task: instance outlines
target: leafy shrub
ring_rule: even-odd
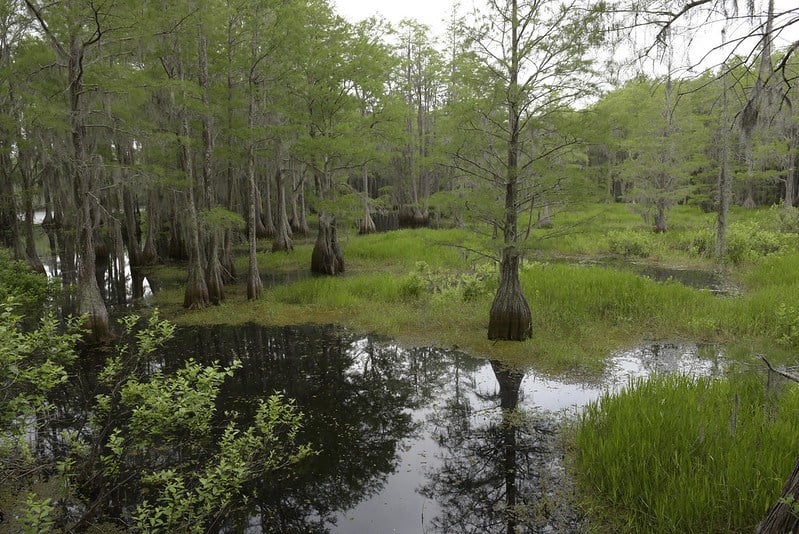
[[[99,379],[109,392],[98,395],[86,440],[104,440],[100,457],[93,461],[105,483],[127,487],[140,497],[131,518],[137,529],[144,532],[194,532],[197,525],[207,525],[232,512],[248,499],[247,482],[253,478],[265,476],[310,454],[309,447],[295,443],[302,416],[291,402],[276,394],[260,402],[252,425],[243,428],[236,412],[227,412],[221,437],[214,429],[217,397],[223,382],[241,365],[237,360],[229,367],[203,366],[191,359],[173,374],[143,372],[147,356],[171,336],[174,327],[154,314],[144,329],[135,330],[139,317],[131,316],[124,318],[125,336],[134,338],[136,342],[119,344],[117,354],[108,359]],[[84,447],[76,451],[79,457],[88,449]],[[90,480],[97,476],[90,472]]]
[[[639,257],[643,258],[651,255],[654,248],[654,243],[652,237],[648,234],[632,231],[612,231],[608,233],[609,248],[612,253],[621,255],[627,257]]]
[[[773,206],[768,210],[767,221],[770,228],[779,232],[799,234],[799,208],[793,207],[786,208],[785,206]]]
[[[726,260],[734,264],[755,260],[770,255],[784,252],[788,250],[796,236],[769,229],[755,221],[732,222],[727,232],[726,253]],[[716,253],[716,235],[715,230],[709,228],[685,234],[680,243],[682,248],[692,254],[707,257],[713,257]]]
[[[8,297],[13,296],[16,306],[21,314],[28,317],[33,316],[37,317],[41,314],[42,309],[48,298],[55,294],[55,286],[48,283],[47,277],[32,271],[25,263],[11,259],[7,250],[0,248],[0,302],[4,302]]]
[[[784,303],[780,303],[774,313],[774,336],[779,343],[787,347],[796,347],[799,343],[799,316],[796,309],[792,306],[788,306]]]
[[[414,300],[420,298],[426,290],[427,284],[420,274],[416,272],[412,272],[402,277],[399,287],[399,294],[402,299],[407,300]]]
[[[463,300],[469,302],[477,300],[496,291],[498,284],[498,276],[496,266],[491,263],[484,263],[476,266],[473,272],[464,274],[460,278],[460,284]]]

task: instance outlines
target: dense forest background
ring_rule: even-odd
[[[94,274],[98,264],[120,274],[125,256],[133,269],[164,259],[189,262],[184,306],[198,309],[225,299],[224,286],[236,277],[231,248],[246,239],[250,244],[248,298],[258,298],[261,288],[255,252],[257,238],[271,238],[273,251],[292,249],[292,238],[310,234],[311,220],[370,232],[403,226],[488,224],[501,239],[503,273],[511,273],[532,227],[550,225],[552,211],[581,199],[631,203],[658,233],[667,231],[669,207],[683,202],[719,211],[721,237],[729,201],[748,206],[795,202],[797,176],[796,45],[779,37],[797,21],[795,10],[724,2],[698,2],[693,11],[651,1],[627,8],[571,2],[488,2],[483,10],[463,17],[455,6],[444,37],[435,40],[427,27],[409,19],[394,27],[379,19],[347,23],[326,0],[256,1],[189,0],[178,2],[42,2],[6,0],[0,5],[2,90],[0,94],[0,212],[3,243],[35,269],[43,270],[32,229],[39,209],[65,283],[77,282],[77,307],[99,334],[108,329],[107,311]],[[722,62],[686,71],[681,50],[701,28],[696,21],[711,16],[739,27]],[[645,54],[657,76],[614,63],[612,50]],[[525,320],[494,337],[524,338]],[[337,256],[334,231],[328,231],[328,255]],[[631,36],[649,44],[640,52]]]

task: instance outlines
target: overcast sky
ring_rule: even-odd
[[[450,16],[452,7],[452,0],[333,0],[337,12],[345,18],[352,22],[362,20],[379,13],[394,25],[404,18],[411,18],[429,26],[437,34],[443,34]],[[472,0],[463,0],[460,4],[471,6]]]
[[[451,16],[453,0],[332,0],[337,12],[351,22],[357,22],[379,13],[394,25],[404,18],[411,18],[429,26],[436,36],[443,36]],[[676,44],[675,61],[677,65],[689,65],[698,61],[709,49],[721,42],[720,25],[703,27],[701,31],[693,33],[694,39],[689,43]],[[469,13],[475,4],[481,5],[483,0],[457,0],[460,5],[460,14]],[[776,0],[777,13],[791,8],[796,9],[799,0]],[[751,21],[745,20],[731,26],[728,36],[735,35],[736,31],[751,31]],[[715,65],[726,57],[725,53],[718,52],[703,63],[704,67]],[[777,46],[785,46],[792,33],[789,28],[781,40],[777,42]],[[755,0],[757,8],[762,13],[768,0]],[[757,44],[749,42],[742,45],[741,50],[749,50]],[[742,12],[745,12],[744,3],[740,1]]]

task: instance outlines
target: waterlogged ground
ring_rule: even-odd
[[[244,366],[226,383],[220,413],[233,407],[244,413],[255,399],[279,390],[295,400],[305,416],[301,441],[308,442],[320,453],[299,467],[291,479],[263,482],[260,502],[254,503],[250,517],[231,520],[230,528],[256,532],[387,532],[410,533],[443,532],[508,532],[509,522],[521,532],[582,532],[587,525],[571,504],[572,487],[564,469],[559,429],[563,418],[573,416],[603,392],[624,387],[631,379],[655,372],[718,373],[723,366],[723,356],[713,347],[678,344],[656,344],[618,353],[611,358],[605,376],[591,380],[546,378],[530,371],[503,369],[497,362],[475,359],[459,352],[430,348],[402,348],[388,340],[356,335],[331,326],[300,326],[273,328],[251,326],[182,328],[155,363],[167,370],[189,356],[225,364],[239,358]]]

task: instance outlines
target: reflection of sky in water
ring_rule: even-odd
[[[40,249],[39,253],[48,279],[60,275],[62,268],[62,263],[60,257],[52,255]],[[123,264],[121,268],[124,274],[126,291],[126,298],[129,300],[133,298],[131,272],[127,253],[125,253],[123,259]],[[143,283],[143,291],[142,296],[145,298],[153,295],[149,280],[144,276]],[[34,212],[34,224],[41,225],[44,220],[45,214],[45,210],[38,210]],[[107,288],[111,282],[111,273],[110,268],[113,262],[109,261],[109,269],[105,274],[105,284]]]
[[[60,275],[62,267],[59,256],[42,255],[41,258],[48,278],[53,278],[57,273]],[[126,297],[129,300],[133,298],[132,283],[132,278],[128,256],[126,252],[123,259],[122,269],[124,273]],[[147,277],[143,277],[143,299],[152,295],[152,290]],[[111,283],[111,273],[110,268],[111,262],[109,262],[109,268],[105,273],[105,284],[107,288]]]
[[[388,476],[381,491],[358,504],[355,508],[338,514],[338,523],[331,531],[344,533],[383,532],[420,533],[433,531],[432,520],[443,511],[437,501],[426,498],[418,491],[427,481],[427,473],[439,466],[444,452],[433,437],[436,431],[433,414],[442,411],[446,403],[459,395],[460,399],[471,406],[470,422],[473,428],[484,426],[490,421],[499,421],[499,385],[490,363],[476,361],[462,354],[459,358],[468,362],[455,378],[455,357],[448,353],[449,362],[452,366],[440,384],[433,388],[432,397],[419,409],[410,411],[415,423],[421,425],[417,435],[407,440],[399,447],[396,471]],[[573,416],[606,391],[617,391],[627,385],[631,379],[647,376],[656,372],[678,372],[698,375],[718,374],[723,368],[721,351],[702,349],[692,344],[654,344],[617,353],[611,357],[605,375],[598,383],[588,384],[579,381],[567,382],[539,376],[532,372],[527,372],[520,388],[520,408]],[[352,344],[350,352],[353,356],[352,373],[361,373],[368,364],[368,339],[361,339]],[[406,354],[395,362],[410,367],[408,351],[391,344],[388,348]]]

